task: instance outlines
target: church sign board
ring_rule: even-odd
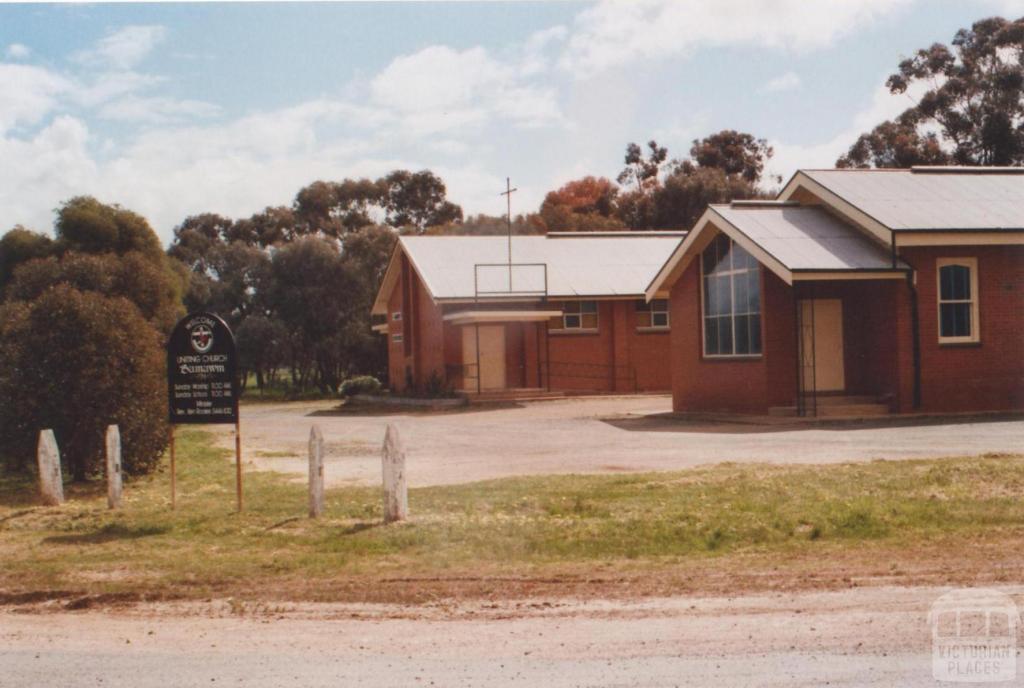
[[[234,424],[238,423],[237,356],[233,333],[219,316],[205,312],[190,313],[178,322],[169,338],[167,348],[169,420],[172,425],[187,424]]]

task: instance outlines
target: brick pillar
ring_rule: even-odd
[[[912,301],[913,293],[905,281],[893,282],[895,292],[893,300],[894,306],[893,324],[896,338],[895,346],[896,394],[895,410],[900,413],[913,413],[914,391],[914,335],[912,319]]]
[[[613,329],[611,338],[612,346],[611,362],[614,368],[613,379],[613,390],[620,392],[633,392],[633,375],[630,363],[630,316],[632,303],[628,301],[611,301],[613,315],[612,320]]]

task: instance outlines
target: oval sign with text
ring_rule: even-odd
[[[234,337],[226,323],[219,316],[206,312],[198,312],[187,315],[179,321],[172,332],[167,344],[169,419],[171,424],[200,424],[233,423],[238,421],[237,355]]]

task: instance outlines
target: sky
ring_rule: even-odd
[[[956,31],[985,16],[1024,16],[1024,0],[636,0],[632,2],[138,4],[0,5],[0,232],[16,224],[51,232],[55,207],[75,195],[89,194],[144,214],[166,244],[185,216],[207,211],[242,218],[269,206],[290,204],[299,188],[313,181],[379,176],[395,169],[431,169],[446,181],[449,198],[470,213],[503,214],[505,177],[517,187],[512,213],[534,211],[548,191],[584,175],[617,176],[627,142],[655,139],[674,157],[685,157],[693,139],[730,127],[767,139],[775,149],[769,172],[787,178],[798,167],[830,167],[860,134],[912,105],[912,95],[892,96],[883,85],[901,59],[934,42],[949,43]]]

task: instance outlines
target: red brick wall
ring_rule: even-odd
[[[435,371],[444,378],[445,372],[445,351],[452,346],[446,343],[447,335],[442,318],[441,308],[435,304],[403,255],[401,275],[389,299],[388,326],[389,384],[391,391],[400,392],[406,389],[407,369],[410,373],[414,384],[423,385],[430,376],[431,372]],[[401,321],[393,321],[392,314],[399,310],[402,314]],[[395,343],[393,334],[403,334],[403,341]]]
[[[551,389],[587,391],[610,391],[614,389],[611,367],[613,359],[613,301],[600,301],[598,305],[598,329],[596,333],[549,332],[550,383]]]
[[[598,333],[550,333],[549,338],[550,355],[552,363],[551,387],[555,389],[630,393],[634,391],[665,391],[669,389],[670,370],[668,366],[669,332],[638,332],[636,325],[635,305],[632,300],[598,301]]]
[[[785,302],[785,297],[778,292],[788,287],[768,271],[762,269],[762,356],[742,359],[716,359],[703,357],[699,272],[699,264],[695,259],[672,288],[670,297],[671,321],[671,356],[673,407],[676,412],[723,411],[765,413],[769,406],[768,373],[767,362],[774,347],[785,341],[786,316],[783,312],[777,320],[774,313],[765,313],[766,301],[778,308],[778,304]],[[772,396],[782,396],[784,389],[773,390]],[[781,377],[775,384],[782,384]],[[794,387],[790,387],[790,398]]]
[[[1024,247],[1014,246],[901,248],[900,254],[916,271],[920,326],[921,376],[921,412],[1024,409]],[[936,259],[942,257],[972,257],[978,260],[980,343],[965,345],[939,345],[938,340],[938,321]],[[907,405],[901,403],[901,410],[908,410]]]
[[[402,312],[402,290],[399,285],[392,292],[389,299],[387,317],[388,331],[387,335],[388,343],[388,362],[389,388],[394,391],[401,391],[405,385],[405,367],[406,361],[404,353],[404,342],[394,342],[394,334],[404,334],[404,311],[403,320],[393,321],[394,312]]]

